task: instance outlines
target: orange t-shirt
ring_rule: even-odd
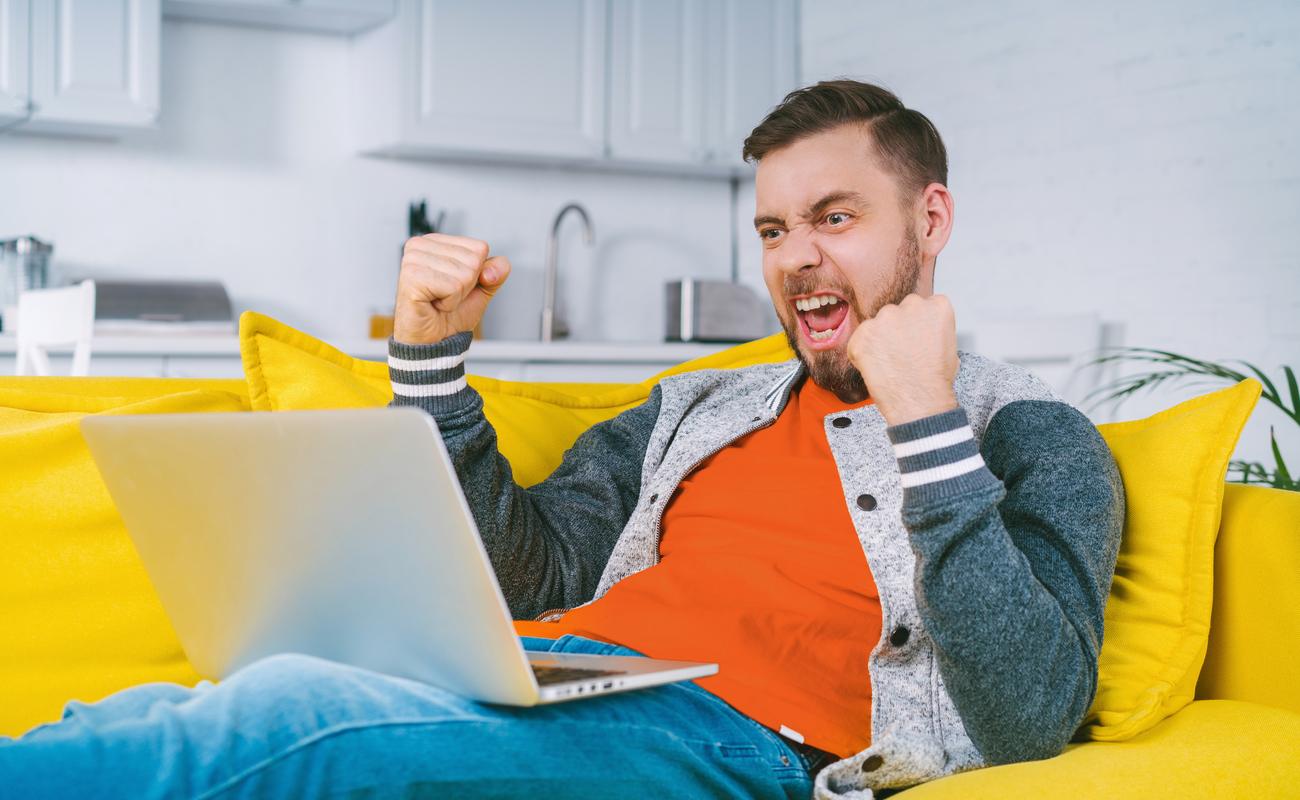
[[[845,492],[825,435],[824,420],[830,413],[871,403],[846,404],[806,378],[773,424],[745,436],[700,464],[682,483],[663,513],[659,563],[617,583],[599,600],[569,612],[556,622],[516,622],[518,634],[549,637],[570,633],[624,645],[653,657],[718,662],[719,673],[696,682],[750,717],[778,732],[784,727],[802,736],[805,743],[844,757],[870,745],[871,690],[867,658],[882,634],[878,594],[848,510]]]

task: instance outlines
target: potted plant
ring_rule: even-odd
[[[1294,370],[1288,366],[1282,366],[1285,395],[1260,368],[1239,359],[1228,360],[1240,364],[1252,374],[1248,375],[1226,365],[1153,348],[1122,347],[1107,349],[1115,351],[1095,358],[1080,369],[1111,362],[1124,361],[1157,364],[1157,369],[1123,376],[1108,384],[1092,390],[1084,399],[1102,395],[1088,410],[1110,401],[1119,402],[1143,389],[1198,377],[1194,383],[1223,383],[1234,384],[1248,377],[1257,378],[1263,385],[1262,397],[1279,408],[1286,417],[1300,426],[1300,387]],[[1293,476],[1285,462],[1273,429],[1270,424],[1271,451],[1275,462],[1271,470],[1260,462],[1232,460],[1228,469],[1229,481],[1251,484],[1262,484],[1285,490],[1300,491],[1300,475]]]

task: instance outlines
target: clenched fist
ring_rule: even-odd
[[[470,331],[479,323],[491,298],[508,277],[511,268],[508,260],[501,256],[489,257],[489,247],[486,242],[465,237],[434,233],[409,239],[405,244],[398,283],[393,338],[399,342],[413,344],[435,343],[461,332]]]
[[[847,355],[862,376],[870,394],[889,425],[895,425],[957,408],[954,385],[958,367],[954,311],[947,297],[941,293],[926,297],[912,292],[899,303],[884,305],[874,317],[859,324],[848,342]]]

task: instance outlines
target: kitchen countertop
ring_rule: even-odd
[[[680,362],[719,352],[732,344],[630,342],[597,342],[563,341],[558,342],[474,340],[467,355],[477,361],[579,362],[590,363],[637,363]],[[94,337],[91,354],[102,356],[239,357],[239,341],[237,335],[187,334],[111,335],[105,334]],[[387,355],[386,340],[358,339],[329,342],[342,351],[359,358],[385,360]],[[0,334],[0,355],[13,355],[16,351],[16,340],[13,334]],[[72,347],[51,347],[50,352],[69,353]]]

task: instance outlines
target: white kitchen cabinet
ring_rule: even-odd
[[[349,35],[361,32],[384,22],[392,17],[395,9],[394,0],[163,0],[162,10],[165,18],[184,19]]]
[[[244,378],[242,361],[238,356],[224,357],[202,356],[167,355],[162,358],[159,376],[174,378]]]
[[[466,369],[471,374],[508,380],[579,382],[637,382],[683,362],[717,353],[728,345],[699,343],[525,342],[475,340],[467,354]],[[92,345],[91,374],[98,376],[136,376],[201,378],[239,378],[244,374],[237,335],[105,335],[95,337]],[[335,341],[336,347],[354,357],[383,363],[386,359],[387,340],[358,339]],[[0,334],[0,375],[14,374],[16,341],[12,334]],[[71,358],[69,347],[53,347],[49,351],[54,374],[68,374]]]
[[[24,118],[27,114],[29,89],[28,68],[29,24],[30,0],[0,0],[0,127],[8,126]]]
[[[708,101],[710,116],[707,127],[710,137],[708,151],[713,162],[738,167],[745,165],[741,153],[744,140],[768,112],[790,91],[797,87],[796,43],[798,38],[796,0],[708,0],[712,21],[710,81],[707,85],[713,94]]]
[[[612,0],[609,61],[610,101],[610,156],[617,159],[743,168],[740,148],[752,129],[796,83],[795,46],[797,27],[795,0]]]
[[[28,92],[32,108],[32,118],[21,125],[21,131],[101,135],[127,128],[154,126],[158,111],[160,28],[160,0],[34,0],[29,6],[30,20]]]
[[[90,367],[90,377],[160,377],[165,374],[162,357],[136,356],[119,356],[95,358],[93,352]],[[69,376],[72,359],[70,354],[54,352],[49,355],[52,376]],[[0,353],[0,376],[14,376],[16,368],[16,357],[9,353]]]
[[[797,0],[509,0],[491,4],[436,0],[400,0],[396,20],[353,40],[357,145],[366,154],[570,164],[605,169],[665,171],[702,175],[729,175],[747,171],[739,152],[748,132],[796,83]]]
[[[600,158],[604,145],[606,0],[500,0],[482,3],[459,0],[400,0],[396,20],[354,40],[355,117],[360,148],[369,153],[392,155],[476,155],[512,158]]]
[[[515,380],[538,382],[626,383],[640,382],[675,365],[675,362],[618,363],[614,362],[527,362],[517,365],[518,376]],[[467,369],[473,371],[476,365],[467,361]]]
[[[706,31],[710,17],[707,6],[698,0],[613,0],[610,11],[609,74],[609,154],[612,158],[685,163],[707,163],[710,158],[706,128],[706,106],[710,74],[706,60]]]

